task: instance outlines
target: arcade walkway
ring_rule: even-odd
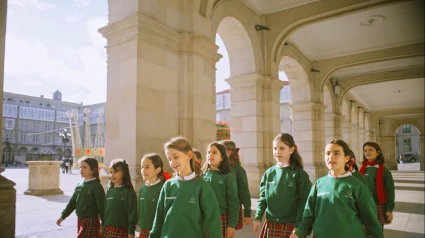
[[[64,195],[37,197],[22,195],[28,186],[28,169],[25,167],[17,168],[8,168],[2,175],[16,182],[17,196],[16,229],[16,237],[21,238],[48,238],[52,237],[71,238],[75,237],[76,227],[76,218],[74,214],[64,221],[61,227],[56,226],[55,222],[71,195],[75,186],[81,179],[75,170],[73,174],[61,174],[61,188],[64,192]],[[425,218],[425,214],[424,210],[425,206],[424,194],[425,186],[425,172],[413,171],[418,169],[419,163],[407,163],[401,168],[401,171],[392,171],[395,180],[396,188],[396,208],[393,223],[385,227],[385,238],[417,238],[424,237],[425,233],[424,226]],[[259,236],[251,232],[251,227],[236,232],[236,238],[253,238]],[[252,199],[252,208],[255,209],[257,199]]]

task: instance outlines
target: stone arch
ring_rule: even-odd
[[[306,71],[304,69],[298,61],[288,56],[283,56],[280,62],[280,69],[285,72],[288,78],[289,83],[291,87],[291,98],[292,104],[301,103],[312,102],[311,89]]]
[[[424,126],[419,123],[418,122],[417,118],[406,118],[402,120],[394,120],[394,122],[390,128],[390,132],[391,134],[395,134],[398,128],[404,125],[410,125],[416,127],[419,131],[420,135],[424,135]]]
[[[258,34],[254,29],[255,22],[260,22],[260,18],[254,14],[243,4],[230,1],[226,1],[222,2],[218,2],[214,7],[212,17],[212,35],[219,34],[225,44],[229,56],[230,68],[230,77],[234,77],[247,74],[257,73],[262,74],[262,61],[261,42]]]
[[[26,156],[26,155],[28,151],[29,150],[25,147],[22,147],[18,149],[18,155],[21,156]]]

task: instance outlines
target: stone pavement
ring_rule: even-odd
[[[28,171],[27,167],[22,166],[17,168],[8,168],[1,174],[16,183],[17,196],[16,217],[16,237],[21,238],[48,238],[52,237],[63,238],[74,238],[76,234],[76,217],[74,213],[64,221],[60,227],[55,224],[61,213],[68,201],[76,185],[81,179],[78,171],[74,170],[72,174],[61,174],[61,184],[60,188],[64,191],[64,195],[56,195],[39,197],[24,195],[24,191],[28,188]],[[394,214],[394,221],[392,224],[385,226],[385,238],[415,238],[424,237],[425,232],[424,229],[425,202],[424,198],[425,180],[424,172],[417,171],[419,167],[419,163],[405,163],[403,167],[398,171],[392,171],[396,187],[396,208]],[[252,238],[259,236],[251,232],[251,226],[250,226],[236,232],[236,238]],[[252,209],[255,209],[257,199],[252,199]]]

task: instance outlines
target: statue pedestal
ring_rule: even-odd
[[[63,194],[63,191],[59,188],[60,182],[60,167],[61,161],[29,161],[25,163],[27,163],[29,167],[29,188],[23,193],[26,195],[42,196],[46,195]]]

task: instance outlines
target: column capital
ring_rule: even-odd
[[[196,54],[204,58],[212,60],[215,63],[219,61],[222,55],[218,54],[218,46],[203,36],[196,33],[180,33],[180,53],[187,54]]]
[[[315,111],[324,111],[327,107],[327,106],[321,103],[309,102],[307,103],[303,103],[289,104],[290,109],[294,111],[294,112],[301,111],[306,111],[310,110]]]
[[[226,79],[226,81],[231,87],[231,89],[243,88],[250,87],[262,87],[265,81],[264,76],[256,73],[251,73],[253,74],[248,74],[237,76],[230,78]]]

